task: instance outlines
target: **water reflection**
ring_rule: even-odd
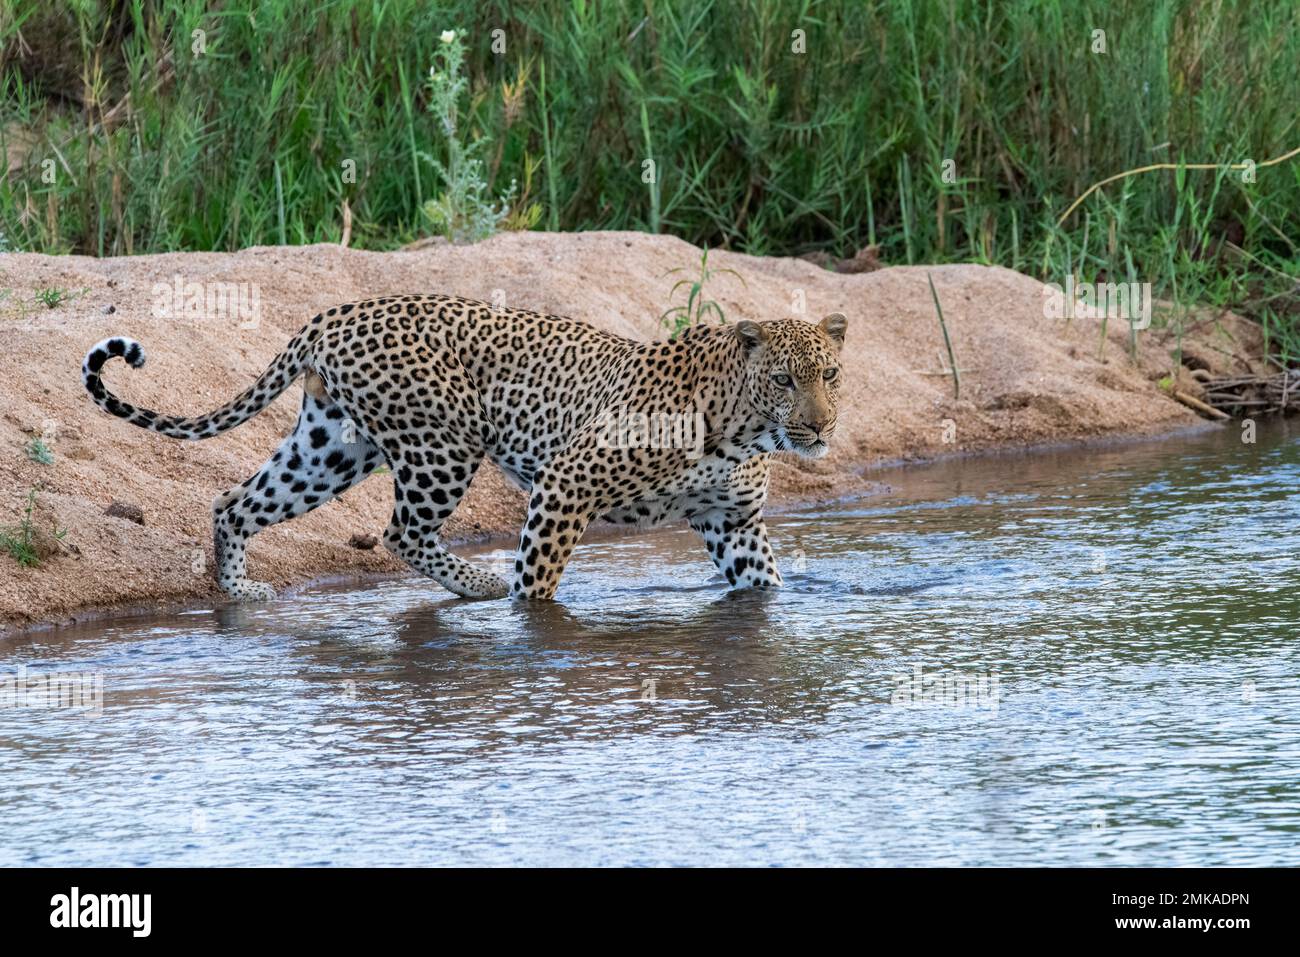
[[[794,718],[817,722],[834,701],[821,692],[839,673],[834,657],[805,654],[790,646],[785,627],[769,615],[777,600],[773,594],[723,594],[696,594],[690,607],[643,611],[575,609],[559,604],[514,609],[466,622],[466,603],[443,601],[416,604],[384,621],[382,634],[361,639],[346,627],[331,633],[312,628],[291,636],[303,680],[350,687],[360,698],[402,702],[400,712],[392,714],[408,734],[436,733],[438,729],[479,726],[484,744],[515,745],[522,726],[534,740],[560,740],[622,733],[687,734],[731,724],[745,726]],[[362,724],[375,717],[368,711],[355,715]]]

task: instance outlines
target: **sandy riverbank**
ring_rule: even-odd
[[[261,416],[228,434],[200,443],[178,443],[109,418],[92,405],[79,383],[80,362],[89,345],[112,333],[128,334],[144,343],[150,360],[139,372],[115,362],[105,373],[111,388],[133,403],[172,413],[193,414],[217,407],[249,383],[311,314],[333,304],[391,293],[439,291],[576,317],[628,336],[654,339],[674,281],[698,268],[699,250],[675,238],[630,233],[510,233],[472,247],[433,246],[410,252],[371,253],[324,245],[102,259],[16,254],[0,256],[0,321],[5,347],[0,355],[0,526],[19,523],[31,489],[37,489],[34,521],[46,558],[31,569],[0,553],[0,627],[73,619],[81,608],[188,600],[212,594],[209,513],[211,499],[253,472],[293,424],[300,396],[294,387]],[[783,462],[773,475],[775,506],[846,496],[870,486],[864,470],[885,461],[1107,436],[1161,433],[1196,423],[1197,417],[1161,390],[1156,381],[1172,371],[1168,337],[1143,332],[1136,365],[1127,358],[1127,324],[1112,320],[1101,359],[1096,320],[1045,320],[1041,283],[1005,269],[974,266],[930,266],[963,374],[961,400],[954,400],[952,378],[936,374],[945,348],[922,266],[840,275],[798,260],[711,252],[710,267],[735,269],[745,280],[717,275],[706,290],[732,318],[780,318],[803,304],[809,319],[837,311],[850,316],[841,422],[831,455],[817,462]],[[351,536],[381,533],[391,506],[391,484],[379,475],[324,508],[258,536],[250,551],[250,574],[283,587],[324,575],[402,570],[385,552],[350,547]],[[238,317],[178,319],[155,317],[156,283],[172,285],[182,283],[244,283],[258,295],[261,319],[251,328]],[[457,540],[516,534],[524,497],[485,467],[445,532]],[[1249,352],[1248,328],[1228,321],[1236,341],[1214,322],[1185,345],[1213,366],[1231,368],[1232,354]],[[42,436],[54,456],[51,465],[29,459],[25,447]],[[140,509],[145,524],[104,513],[114,500]],[[52,287],[73,295],[53,308],[32,299]]]

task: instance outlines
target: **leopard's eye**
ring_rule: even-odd
[[[777,373],[772,376],[773,381],[780,387],[788,389],[793,388],[794,384],[793,378],[788,373]]]
[[[823,373],[823,379],[827,382],[832,382],[836,380],[840,369],[833,367],[826,369]]]

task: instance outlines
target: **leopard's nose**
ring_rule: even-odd
[[[829,423],[829,418],[822,418],[820,419],[812,420],[805,423],[805,427],[811,430],[816,434],[820,436]]]

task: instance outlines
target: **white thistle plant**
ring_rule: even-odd
[[[487,193],[487,185],[484,180],[484,164],[478,155],[487,144],[482,140],[466,144],[458,137],[459,102],[467,87],[467,80],[461,74],[465,49],[456,31],[448,30],[442,33],[439,53],[441,69],[432,66],[429,76],[430,107],[440,123],[447,142],[447,159],[444,163],[429,153],[421,153],[443,180],[444,190],[437,198],[426,201],[421,210],[434,229],[453,243],[473,243],[494,234],[508,216],[517,191],[517,183],[512,181],[508,190],[495,202]]]

